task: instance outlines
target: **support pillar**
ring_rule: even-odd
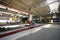
[[[29,25],[32,25],[32,14],[30,14],[29,17]]]

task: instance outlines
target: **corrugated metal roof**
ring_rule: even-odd
[[[50,11],[48,4],[47,6],[40,7],[39,5],[45,1],[47,0],[0,0],[0,3],[7,6],[20,10],[26,12],[35,13],[33,14],[41,15],[45,14]],[[29,9],[30,9],[30,10],[29,11]]]

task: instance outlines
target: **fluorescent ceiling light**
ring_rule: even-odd
[[[15,12],[18,12],[18,10],[12,8],[9,8],[7,9]]]
[[[0,5],[0,8],[6,9],[6,7],[2,5]]]
[[[0,11],[0,14],[7,14],[11,15],[13,13],[11,13]]]

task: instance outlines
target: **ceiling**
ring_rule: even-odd
[[[14,8],[25,12],[32,13],[36,15],[44,15],[42,14],[46,15],[46,13],[50,12],[49,6],[48,5],[46,6],[40,7],[40,3],[41,4],[45,1],[47,0],[0,0],[0,4],[2,4],[6,6],[8,6],[12,8]]]

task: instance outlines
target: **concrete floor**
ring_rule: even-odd
[[[26,36],[16,39],[17,40],[60,40],[60,25],[56,24],[50,24],[52,25],[48,28],[44,27],[44,28],[35,33],[30,34]]]

